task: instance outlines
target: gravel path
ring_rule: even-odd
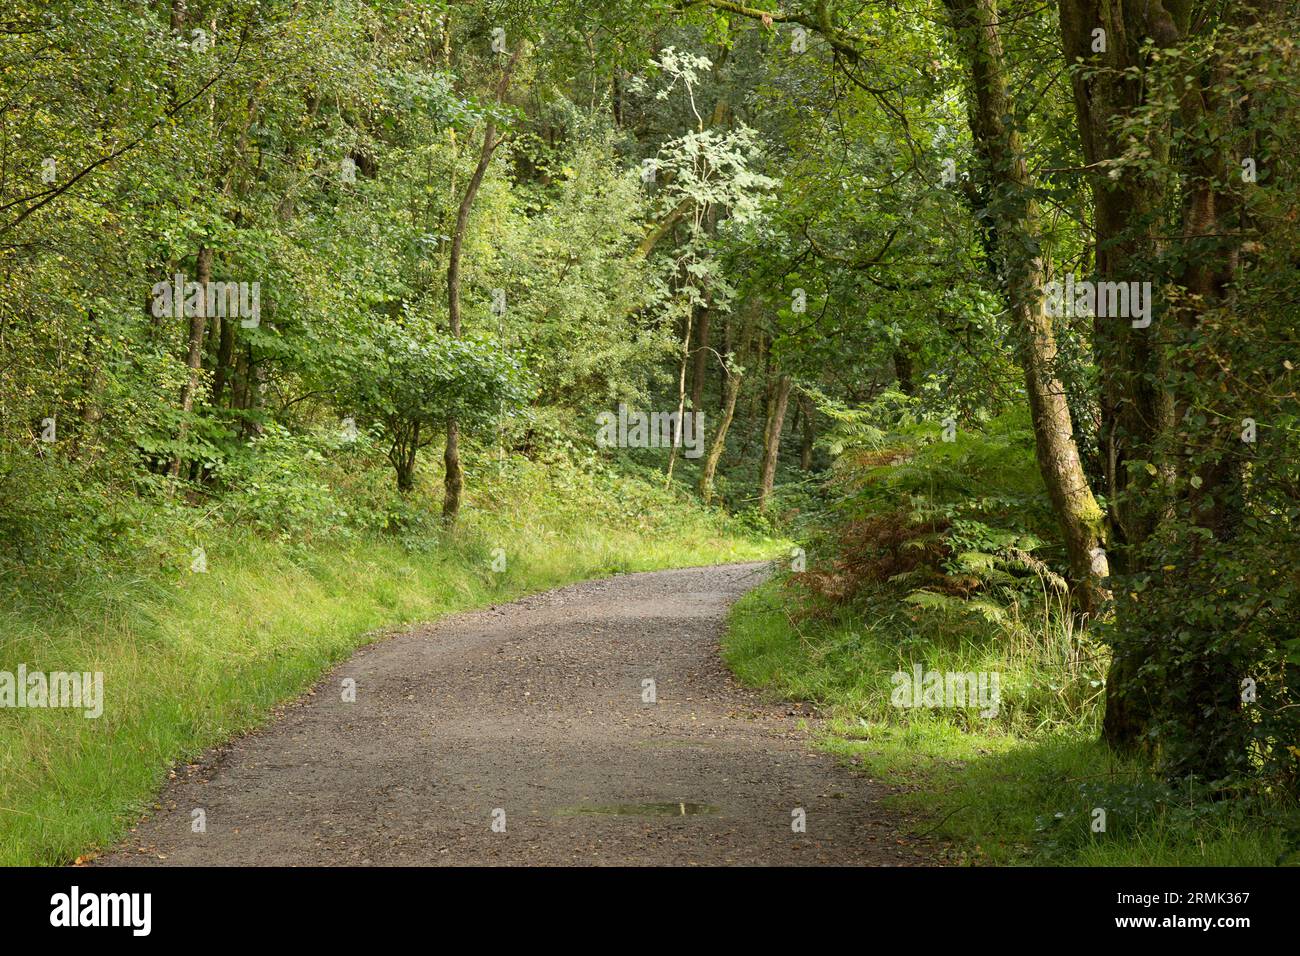
[[[271,723],[177,772],[158,800],[160,806],[118,848],[95,862],[112,865],[674,865],[761,864],[915,865],[937,862],[936,848],[906,836],[907,821],[878,804],[888,787],[851,772],[811,746],[803,709],[772,703],[735,683],[718,657],[718,643],[727,606],[764,577],[764,565],[749,564],[635,574],[579,584],[482,611],[457,615],[363,648]],[[194,809],[205,811],[207,832],[193,833]],[[355,703],[342,700],[346,678],[355,679]],[[797,809],[806,815],[806,832],[794,832]],[[656,702],[645,701],[651,679]]]

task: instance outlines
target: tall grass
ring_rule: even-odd
[[[925,607],[907,603],[895,589],[875,590],[849,606],[830,605],[788,583],[772,584],[746,597],[734,610],[724,655],[737,676],[754,685],[779,686],[783,692],[824,704],[832,715],[884,722],[937,722],[985,734],[1031,733],[1060,726],[1095,732],[1098,716],[1095,701],[1103,688],[1105,654],[1077,632],[1064,600],[1053,597],[1047,607],[1027,613],[1015,604],[999,609],[996,616],[958,600]],[[910,675],[918,664],[924,672],[997,674],[1001,698],[995,717],[982,717],[976,708],[946,709],[894,706],[891,693],[898,673]]]
[[[204,533],[207,573],[189,573],[188,542],[174,542],[174,554],[161,570],[89,568],[46,593],[33,587],[0,603],[0,670],[100,671],[104,673],[104,716],[87,720],[79,710],[0,708],[0,864],[61,864],[113,842],[148,805],[171,766],[265,720],[277,704],[306,690],[326,669],[387,630],[584,578],[628,571],[756,559],[773,555],[780,543],[746,535],[720,516],[647,485],[518,463],[479,482],[455,534],[367,535],[314,543],[274,541],[238,525],[209,524]],[[491,570],[496,547],[504,550],[504,572]]]
[[[1257,866],[1296,861],[1300,822],[1294,802],[1284,796],[1268,801],[1208,801],[1168,788],[1136,763],[1116,758],[1098,739],[1104,656],[1074,629],[1062,607],[1024,619],[1014,610],[997,622],[951,608],[909,608],[892,592],[879,592],[855,607],[801,614],[778,580],[752,591],[733,608],[724,645],[724,659],[741,680],[782,697],[816,702],[832,720],[820,744],[857,769],[903,788],[893,800],[928,819],[921,829],[954,842],[958,856],[974,863],[1096,866],[1217,865]],[[897,669],[906,670],[921,661],[927,671],[1001,671],[1001,703],[996,718],[983,718],[976,709],[901,708],[891,705],[889,676]],[[1098,808],[1105,811],[1105,830],[1096,830]]]

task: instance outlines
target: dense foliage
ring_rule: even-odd
[[[805,535],[804,601],[850,603],[882,593],[917,614],[971,613],[1016,635],[1017,614],[1047,614],[1067,644],[1110,656],[1105,698],[1064,707],[1117,751],[1215,792],[1294,792],[1299,768],[1300,581],[1289,562],[1300,514],[1296,354],[1300,249],[1296,158],[1285,145],[1300,129],[1299,19],[1286,1],[910,0],[887,4],[705,0],[574,2],[407,0],[12,0],[0,22],[0,574],[10,588],[58,588],[91,565],[174,564],[201,541],[213,512],[286,542],[427,529],[458,514],[462,472],[473,479],[518,459],[653,480],[769,529]],[[604,448],[596,422],[622,407],[661,414],[669,432]]]

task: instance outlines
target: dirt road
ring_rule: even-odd
[[[934,850],[905,836],[906,824],[878,804],[886,790],[812,749],[802,712],[737,686],[718,657],[725,609],[765,574],[756,564],[628,575],[571,586],[480,612],[461,614],[363,648],[269,725],[181,770],[159,798],[163,809],[143,820],[122,845],[96,862],[113,865],[397,865],[912,864],[932,862]],[[344,701],[349,678],[355,682],[355,702]],[[206,832],[195,832],[196,810],[202,810]]]

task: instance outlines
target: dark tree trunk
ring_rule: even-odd
[[[912,357],[905,345],[900,345],[894,349],[892,357],[898,388],[904,395],[911,396],[915,395],[914,365]]]
[[[183,443],[187,435],[188,417],[192,411],[198,386],[202,360],[202,350],[206,325],[206,314],[207,292],[212,270],[212,249],[202,245],[198,251],[196,259],[197,282],[200,288],[201,300],[194,316],[190,317],[187,360],[189,373],[181,395],[181,421],[178,429],[177,442]],[[171,464],[170,473],[172,477],[179,477],[182,463],[182,451],[178,448]]]
[[[800,462],[801,470],[809,473],[812,469],[813,452],[815,441],[815,418],[816,410],[814,404],[806,395],[800,394],[797,401],[800,414],[802,429],[800,453]]]
[[[213,387],[212,392],[212,401],[214,405],[220,405],[230,376],[232,359],[234,348],[234,322],[228,318],[222,322],[221,332],[217,354]]]
[[[1072,76],[1076,118],[1085,159],[1090,168],[1095,218],[1096,270],[1100,279],[1118,282],[1154,277],[1171,235],[1190,245],[1205,236],[1241,235],[1235,197],[1219,188],[1222,172],[1238,159],[1224,153],[1231,125],[1240,119],[1241,104],[1216,104],[1212,70],[1183,76],[1177,118],[1185,143],[1173,154],[1173,122],[1145,123],[1144,149],[1157,162],[1177,162],[1183,169],[1186,188],[1180,224],[1171,224],[1164,212],[1172,205],[1159,180],[1122,167],[1115,179],[1101,171],[1106,161],[1118,158],[1132,145],[1119,126],[1145,106],[1150,44],[1158,49],[1182,45],[1200,29],[1188,4],[1177,0],[1060,0],[1062,42],[1067,58],[1105,67]],[[1204,357],[1190,356],[1192,376],[1174,373],[1164,355],[1164,342],[1178,325],[1194,331],[1205,312],[1222,306],[1230,292],[1239,261],[1239,242],[1218,242],[1213,252],[1190,257],[1171,283],[1189,292],[1145,329],[1101,318],[1095,324],[1094,341],[1100,375],[1102,420],[1100,438],[1117,572],[1150,572],[1154,587],[1147,600],[1160,601],[1160,587],[1172,588],[1166,600],[1177,603],[1179,582],[1159,573],[1144,547],[1160,523],[1173,514],[1163,490],[1178,486],[1179,462],[1161,451],[1184,409],[1204,399],[1188,392],[1188,380],[1210,380],[1227,369],[1206,367]],[[1224,772],[1226,754],[1215,742],[1232,737],[1226,726],[1202,727],[1202,714],[1231,713],[1237,709],[1235,677],[1224,662],[1202,687],[1194,673],[1168,674],[1178,690],[1158,689],[1161,701],[1177,697],[1201,702],[1175,715],[1186,738],[1206,741],[1189,764],[1176,769],[1213,778]],[[1153,651],[1150,642],[1122,640],[1116,644],[1107,688],[1103,735],[1112,748],[1129,750],[1142,746],[1154,716],[1154,700],[1137,677]],[[1199,489],[1177,493],[1194,500],[1187,514],[1216,541],[1228,541],[1237,533],[1244,488],[1243,450],[1229,439],[1214,462],[1198,467]],[[1239,23],[1274,14],[1281,7],[1265,2],[1226,8],[1223,16]],[[1091,52],[1093,29],[1104,29],[1109,42],[1104,53]],[[1218,110],[1212,136],[1201,125],[1211,110]],[[1142,631],[1141,620],[1119,630]],[[1133,467],[1134,462],[1150,462],[1154,468]],[[1228,688],[1228,699],[1212,704]]]
[[[709,349],[710,343],[711,310],[706,306],[699,309],[697,320],[695,348],[693,355],[691,395],[691,406],[694,411],[701,411],[709,358],[711,354]]]

